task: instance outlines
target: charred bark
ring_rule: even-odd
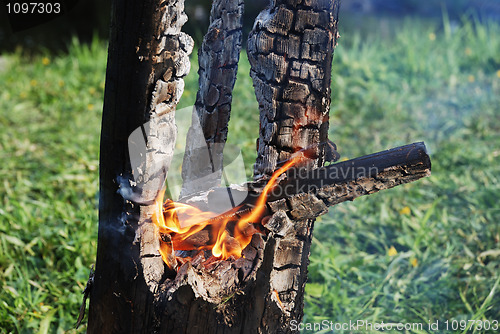
[[[316,151],[310,161],[311,168],[323,165],[326,145],[317,145],[328,141],[329,109],[331,98],[331,68],[334,48],[337,42],[339,0],[274,0],[271,6],[259,15],[249,36],[248,47],[248,56],[251,66],[251,73],[260,110],[260,134],[257,144],[258,155],[254,170],[256,180],[272,173],[276,168],[277,163],[288,159],[292,153],[316,144]]]
[[[279,162],[289,159],[293,154],[302,150],[308,150],[307,159],[297,167],[303,169],[322,167],[326,159],[333,161],[338,158],[335,145],[328,140],[329,112],[331,89],[331,70],[333,53],[338,37],[338,13],[340,0],[274,0],[271,6],[258,16],[248,41],[248,55],[251,66],[251,73],[260,111],[260,131],[257,146],[258,157],[254,169],[255,180],[264,179],[276,170]],[[291,320],[301,320],[303,313],[303,301],[305,284],[307,279],[307,267],[314,223],[314,217],[304,216],[295,216],[290,220],[286,213],[287,208],[283,207],[269,218],[271,225],[283,226],[280,231],[270,233],[267,242],[273,249],[273,255],[269,254],[271,265],[262,268],[263,274],[271,279],[266,291],[266,304],[277,306],[267,308],[262,319],[279,319],[279,325],[274,329],[281,333],[292,332],[289,326]]]
[[[424,143],[419,142],[341,162],[325,167],[313,169],[292,168],[278,183],[267,197],[266,208],[262,215],[264,221],[268,220],[270,215],[280,210],[289,214],[291,219],[304,218],[314,218],[327,212],[328,207],[347,201],[352,201],[356,198],[417,180],[431,175],[431,163]],[[256,181],[248,185],[250,192],[237,209],[226,212],[211,219],[215,225],[218,220],[230,217],[236,219],[246,212],[253,210],[256,201],[262,190],[263,181]],[[198,202],[190,201],[197,206],[208,209],[219,193],[227,193],[227,189],[214,188],[203,197],[197,197]],[[238,189],[230,189],[234,191]]]
[[[94,283],[90,294],[89,333],[150,333],[151,325],[157,317],[154,307],[154,291],[164,276],[164,265],[158,253],[158,234],[149,218],[151,209],[149,205],[155,198],[163,183],[175,141],[175,127],[173,114],[184,87],[183,78],[189,71],[189,55],[193,47],[193,40],[180,30],[186,19],[183,0],[128,0],[113,2],[112,18],[101,137],[99,217],[98,249]],[[130,139],[135,130],[141,133],[142,142]],[[141,157],[135,166],[133,157]]]
[[[236,79],[239,57],[242,45],[242,30],[243,0],[216,0],[213,4],[210,16],[210,24],[198,54],[199,70],[199,84],[200,88],[197,95],[191,128],[186,139],[186,150],[184,158],[182,177],[184,181],[181,196],[185,196],[200,191],[205,191],[220,185],[222,170],[224,145],[227,139],[232,97],[232,92]]]

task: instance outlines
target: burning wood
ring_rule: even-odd
[[[190,257],[174,255],[176,251],[210,251],[214,258],[225,260],[230,257],[239,258],[255,233],[264,233],[268,231],[279,232],[279,219],[270,220],[270,215],[279,211],[294,218],[314,218],[327,212],[329,206],[405,183],[430,175],[430,162],[424,143],[415,143],[328,166],[311,170],[295,168],[303,155],[297,154],[274,173],[262,190],[255,187],[257,183],[253,184],[253,189],[241,205],[220,215],[216,215],[212,212],[204,212],[192,205],[166,200],[164,204],[161,197],[157,202],[158,210],[153,216],[153,220],[159,228],[162,236],[160,252],[164,261],[170,268],[175,269],[181,264],[189,261]],[[279,179],[287,171],[286,177]]]
[[[176,250],[211,250],[213,256],[224,260],[232,256],[240,258],[243,249],[250,243],[253,234],[260,232],[260,228],[253,224],[258,224],[266,211],[266,202],[268,195],[275,185],[278,178],[292,166],[301,160],[302,154],[297,154],[273,174],[257,199],[253,210],[245,210],[245,203],[220,216],[223,218],[208,219],[214,216],[214,212],[204,212],[193,206],[168,200],[163,204],[163,195],[156,201],[157,209],[152,218],[153,222],[159,227],[161,236],[169,235],[161,239],[160,253],[165,263],[171,268],[177,268],[177,263],[173,260],[172,252]]]

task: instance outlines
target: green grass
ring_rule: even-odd
[[[434,171],[430,178],[340,205],[316,223],[315,238],[313,242],[304,321],[317,322],[326,319],[338,323],[361,320],[373,323],[423,323],[426,330],[428,322],[465,319],[500,320],[498,283],[500,275],[500,209],[497,203],[500,193],[500,40],[495,37],[500,31],[500,26],[467,24],[452,33],[446,27],[441,33],[433,27],[425,27],[416,22],[406,22],[392,40],[362,40],[356,36],[346,36],[346,43],[340,45],[334,61],[333,108],[331,122],[331,136],[345,156],[353,157],[411,142],[424,140],[429,148]],[[398,252],[395,256],[388,255],[392,246]]]
[[[373,323],[423,323],[426,330],[428,322],[451,320],[500,320],[500,209],[497,205],[500,194],[500,25],[467,23],[452,31],[444,19],[444,29],[417,21],[406,21],[393,36],[380,39],[376,29],[362,38],[354,32],[344,31],[334,58],[330,138],[337,144],[343,157],[350,158],[417,141],[425,141],[431,154],[433,173],[430,178],[336,206],[316,222],[307,283],[304,322],[331,321],[335,323],[363,320]],[[85,47],[74,40],[68,55],[41,55],[29,59],[20,53],[3,55],[7,65],[0,69],[0,82],[4,83],[0,95],[0,274],[0,333],[74,333],[72,326],[76,320],[81,296],[96,250],[99,135],[106,61],[106,45],[98,40]],[[241,147],[249,172],[255,157],[255,138],[258,132],[258,111],[248,75],[249,65],[243,54],[234,99],[229,141]],[[180,107],[192,105],[197,87],[195,62],[186,83],[186,92]]]
[[[0,208],[0,332],[47,333],[47,329],[69,330],[75,322],[83,288],[89,273],[89,268],[95,257],[97,232],[98,148],[106,59],[106,50],[103,43],[93,43],[90,48],[74,41],[69,55],[26,59],[17,54],[6,56],[8,67],[0,70],[0,81],[4,83],[0,96],[0,179],[0,196],[2,202]]]

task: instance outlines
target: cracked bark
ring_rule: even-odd
[[[216,0],[213,4],[210,16],[210,24],[198,54],[199,68],[199,88],[193,113],[193,121],[188,133],[182,173],[183,179],[183,186],[181,192],[181,197],[200,191],[205,191],[220,185],[222,170],[224,145],[227,138],[232,98],[232,91],[236,80],[237,66],[242,45],[242,30],[243,0],[230,1],[226,0]]]
[[[99,217],[98,249],[94,283],[90,294],[89,333],[149,333],[157,317],[153,292],[164,278],[164,265],[158,253],[159,242],[156,229],[150,218],[152,208],[150,204],[161,189],[173,152],[176,130],[174,122],[174,112],[184,87],[183,77],[189,72],[189,57],[194,45],[191,37],[181,32],[182,25],[187,21],[183,0],[130,0],[113,2],[112,18],[101,137]],[[143,159],[134,169],[131,163],[133,152],[129,150],[128,136],[136,130],[143,133],[143,142],[133,141],[133,147],[141,151]]]
[[[306,149],[310,152],[307,160],[300,167],[304,169],[321,167],[326,160],[334,160],[339,157],[333,153],[336,145],[321,145],[329,142],[328,135],[332,57],[338,36],[338,18],[339,0],[274,0],[271,6],[258,16],[248,40],[248,56],[251,66],[251,73],[260,111],[260,131],[257,146],[258,157],[254,169],[255,180],[265,179],[276,169],[279,162],[289,159],[293,153]],[[263,324],[271,324],[273,319],[280,319],[272,325],[272,331],[283,333],[292,332],[289,321],[302,319],[304,290],[307,278],[307,268],[315,216],[301,215],[296,212],[309,212],[320,202],[319,214],[325,213],[323,202],[305,193],[306,198],[295,195],[289,203],[292,209],[284,206],[269,218],[268,223],[281,226],[287,233],[270,233],[266,244],[273,248],[273,255],[269,254],[272,265],[262,268],[263,275],[270,278],[266,287],[265,309],[262,320]]]
[[[333,52],[338,36],[337,28],[339,1],[331,0],[274,0],[271,6],[258,16],[249,37],[247,50],[251,68],[251,76],[253,80],[260,111],[260,134],[257,144],[258,155],[254,170],[256,180],[275,171],[278,162],[288,159],[293,152],[310,146],[328,141],[331,71]],[[324,146],[318,145],[310,163],[312,168],[321,166],[325,158]]]

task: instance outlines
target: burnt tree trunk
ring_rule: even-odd
[[[113,1],[101,138],[99,220],[98,247],[94,283],[90,293],[88,333],[151,333],[158,325],[159,314],[156,295],[160,282],[165,279],[164,264],[158,252],[159,243],[157,230],[150,220],[152,204],[162,186],[173,151],[176,133],[174,111],[183,91],[184,83],[182,79],[189,71],[189,56],[194,46],[190,36],[181,32],[181,28],[187,20],[184,10],[184,0],[127,0],[123,1]],[[134,139],[131,143],[129,136],[138,129],[143,142]],[[139,153],[141,160],[133,167],[134,153]]]
[[[338,19],[339,1],[331,0],[274,0],[272,6],[260,14],[249,37],[248,52],[252,76],[260,111],[260,134],[257,147],[258,154],[254,174],[255,179],[264,178],[275,171],[279,162],[289,159],[292,154],[303,149],[308,149],[309,156],[303,168],[321,167],[326,159],[333,160],[336,155],[326,151],[335,149],[335,145],[328,145],[328,135],[332,57],[338,34]],[[264,304],[271,311],[264,314],[264,322],[271,323],[273,318],[278,318],[278,326],[274,325],[271,329],[281,332],[290,332],[289,324],[291,320],[301,321],[303,313],[304,290],[307,277],[307,268],[314,222],[307,214],[310,209],[306,202],[302,215],[295,215],[287,208],[285,199],[282,207],[271,219],[285,220],[290,227],[286,228],[286,233],[276,231],[269,234],[266,246],[268,266],[261,271],[268,279],[265,286],[267,296]]]
[[[257,145],[258,156],[254,169],[254,182],[249,183],[250,193],[240,209],[246,212],[254,210],[255,200],[272,173],[292,157],[300,157],[300,163],[280,178],[276,187],[286,191],[280,195],[270,194],[259,222],[263,232],[255,234],[239,259],[232,257],[224,261],[199,253],[189,261],[171,269],[163,261],[159,252],[160,242],[168,242],[151,219],[158,207],[154,203],[166,177],[175,142],[174,111],[183,89],[182,77],[190,70],[188,57],[193,47],[192,39],[180,30],[186,19],[183,10],[183,0],[114,0],[101,141],[99,231],[96,270],[91,294],[88,333],[291,333],[290,321],[302,319],[304,291],[314,218],[326,212],[329,206],[430,175],[430,163],[423,144],[416,144],[325,167],[324,162],[338,159],[334,144],[328,140],[328,116],[330,101],[330,76],[333,52],[336,43],[339,0],[273,0],[269,8],[260,14],[249,37],[248,52],[260,114],[260,133]],[[183,168],[184,194],[199,192],[188,200],[207,210],[223,188],[215,188],[222,174],[222,148],[227,136],[231,98],[241,46],[241,17],[243,5],[241,0],[215,0],[211,14],[211,25],[200,49],[200,86],[193,118],[199,118],[199,126],[194,121],[190,131],[201,131],[208,150],[202,160],[198,154],[199,138],[188,138]],[[201,186],[192,180],[216,175]],[[237,210],[221,215],[239,217],[241,213]],[[304,191],[303,184],[315,186]]]

